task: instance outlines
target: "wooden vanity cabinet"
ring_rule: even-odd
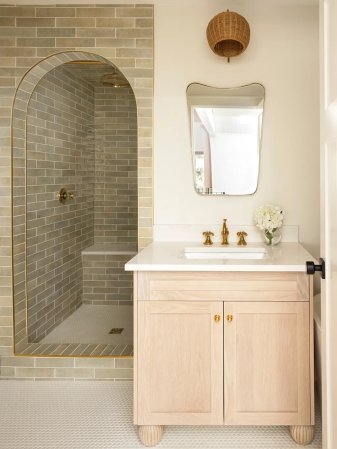
[[[288,425],[300,435],[295,441],[304,443],[302,429],[310,434],[314,420],[313,375],[312,278],[303,273],[200,272],[137,272],[135,276],[135,391],[134,422],[141,427],[140,436],[145,445],[153,445],[159,441],[164,425]]]
[[[138,363],[138,424],[205,424],[223,424],[223,330],[222,321],[214,322],[214,315],[223,316],[223,302],[207,302],[143,301],[139,301],[138,306],[138,348],[137,353]]]
[[[311,423],[310,390],[309,325],[309,304],[302,302],[255,302],[243,303],[225,303],[224,310],[225,321],[224,326],[224,424],[236,425],[255,424],[262,425],[306,425]],[[226,316],[234,316],[231,322],[226,320]]]

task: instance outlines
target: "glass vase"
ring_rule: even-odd
[[[281,240],[282,236],[280,231],[278,228],[273,231],[269,231],[265,230],[263,233],[264,239],[267,245],[270,246],[274,246],[278,244]]]

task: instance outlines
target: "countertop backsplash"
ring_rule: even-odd
[[[215,242],[221,242],[222,221],[218,223],[206,224],[181,224],[177,225],[173,224],[161,225],[154,225],[153,229],[155,242],[167,241],[186,242],[203,242],[203,237],[202,233],[205,231],[210,231],[214,233],[214,238],[211,239]],[[248,235],[246,239],[247,243],[258,242],[264,242],[263,233],[254,225],[243,225],[231,224],[230,220],[228,220],[229,236],[229,242],[234,243],[238,241],[237,232],[240,231],[245,231]],[[298,226],[292,225],[286,225],[281,227],[282,242],[299,242],[299,230]]]

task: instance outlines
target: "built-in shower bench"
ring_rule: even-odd
[[[88,247],[82,250],[82,256],[85,255],[128,255],[132,257],[137,254],[137,250],[134,245],[122,244],[108,243],[110,244],[99,243],[101,244],[95,244]]]

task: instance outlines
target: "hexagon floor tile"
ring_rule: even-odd
[[[136,429],[132,423],[132,382],[84,381],[75,382],[63,381],[19,381],[5,380],[0,382],[0,449],[123,449],[144,448],[138,439]],[[156,447],[160,449],[283,449],[300,448],[291,439],[287,427],[237,427],[173,426],[166,428],[163,439]],[[321,428],[319,415],[317,417],[315,441],[307,449],[321,449]]]

